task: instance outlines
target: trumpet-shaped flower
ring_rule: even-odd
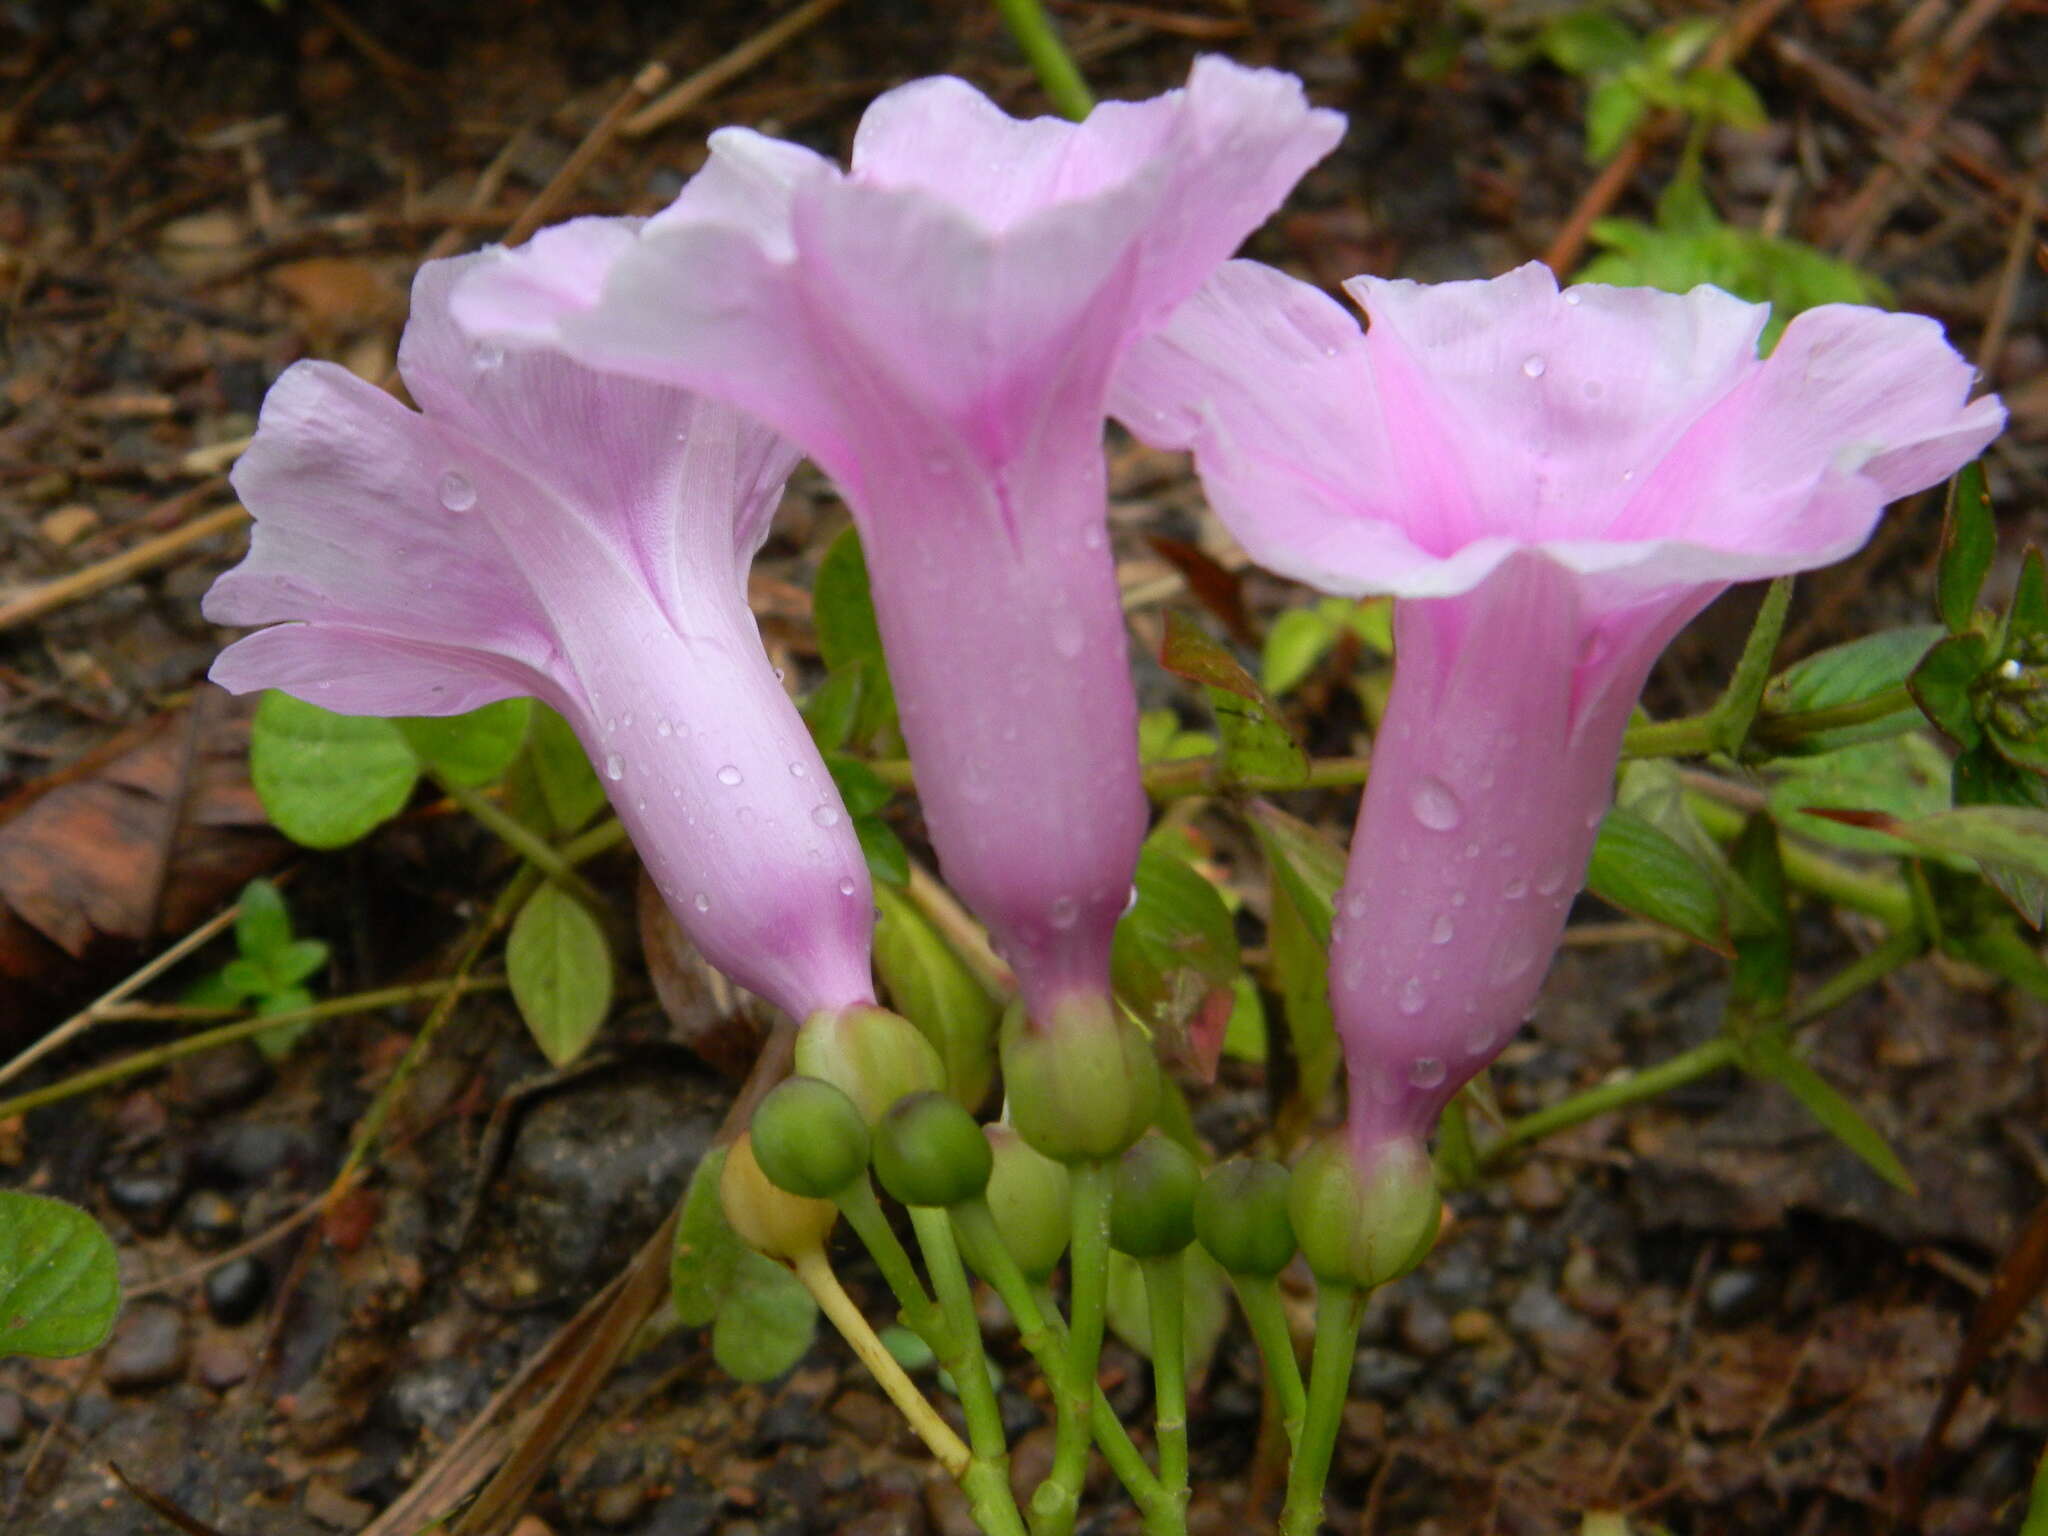
[[[1705,286],[1685,295],[1588,285],[1559,291],[1548,269],[1531,264],[1492,281],[1431,285],[1360,278],[1348,286],[1370,315],[1366,332],[1322,293],[1259,264],[1234,262],[1125,362],[1112,405],[1135,433],[1159,445],[1191,447],[1213,506],[1259,563],[1335,594],[1394,594],[1396,665],[1333,930],[1330,995],[1349,1064],[1354,1148],[1424,1137],[1451,1096],[1509,1040],[1533,1004],[1610,796],[1624,726],[1655,658],[1675,633],[1731,582],[1823,566],[1861,546],[1886,503],[1940,480],[1980,451],[2004,421],[1995,398],[1967,403],[1973,374],[1930,319],[1831,305],[1795,317],[1768,359],[1756,353],[1767,311]]]
[[[805,149],[738,129],[713,134],[708,166],[604,269],[579,262],[555,230],[468,279],[456,302],[466,323],[507,336],[558,341],[592,363],[726,397],[788,434],[834,475],[863,534],[878,616],[928,823],[947,878],[994,931],[1040,1020],[1066,998],[1103,999],[1111,932],[1124,905],[1145,823],[1125,634],[1108,540],[1101,428],[1111,371],[1129,343],[1193,292],[1339,137],[1341,118],[1308,108],[1293,78],[1203,59],[1185,89],[1146,102],[1104,104],[1083,123],[1012,120],[960,80],[925,79],[881,96],[862,118],[848,172]]]
[[[797,1017],[870,1001],[871,891],[862,856],[831,779],[765,654],[746,600],[746,577],[797,453],[771,431],[725,405],[670,387],[602,374],[542,348],[511,352],[463,333],[448,311],[451,288],[476,257],[422,267],[400,351],[401,372],[420,413],[332,364],[300,362],[277,380],[232,482],[256,520],[249,556],[212,586],[204,611],[218,623],[268,626],[228,647],[211,675],[234,692],[273,687],[341,713],[447,715],[511,696],[534,695],[558,709],[576,730],[667,904],[709,961]],[[587,258],[634,238],[626,222],[590,221],[573,238]]]

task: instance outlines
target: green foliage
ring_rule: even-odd
[[[1146,765],[1206,756],[1218,749],[1215,737],[1207,733],[1185,730],[1173,709],[1146,710],[1138,720],[1138,749],[1140,762]]]
[[[396,722],[380,717],[338,715],[281,692],[271,690],[261,700],[252,725],[250,749],[251,779],[273,824],[294,841],[315,849],[334,849],[353,843],[398,812],[410,798],[420,773],[420,760]]]
[[[311,1006],[315,998],[304,984],[327,963],[329,948],[323,941],[295,938],[283,896],[271,882],[260,878],[247,883],[238,899],[239,911],[234,930],[238,956],[187,990],[183,1001],[194,1006],[250,1009],[260,1016],[294,1012]],[[274,1060],[282,1058],[311,1025],[305,1022],[283,1025],[254,1037],[259,1048]]]
[[[1893,695],[1905,688],[1916,667],[1945,633],[1941,625],[1923,624],[1886,630],[1814,653],[1785,669],[1766,688],[1758,728],[1777,744],[1771,728],[1787,719],[1824,710],[1842,710]],[[1887,713],[1856,724],[1797,735],[1778,746],[1782,753],[1806,755],[1827,753],[1852,744],[1899,734],[1921,725],[1922,714],[1909,699]]]
[[[839,792],[873,878],[884,885],[904,887],[909,879],[908,854],[900,839],[881,816],[894,793],[872,769],[859,759],[829,751],[824,760]]]
[[[117,1256],[109,1236],[88,1213],[63,1201],[9,1189],[0,1193],[0,1356],[62,1357],[83,1354],[97,1348],[110,1332],[121,1301]]]
[[[1308,758],[1267,695],[1225,648],[1206,635],[1193,618],[1178,609],[1169,611],[1160,660],[1166,670],[1203,686],[1216,719],[1222,743],[1221,775],[1226,782],[1254,779],[1275,783],[1305,782],[1308,775]]]
[[[1587,156],[1595,164],[1611,159],[1653,107],[1681,113],[1702,126],[1726,125],[1753,131],[1768,122],[1766,110],[1750,84],[1732,70],[1699,61],[1718,25],[1702,18],[1685,19],[1648,36],[1637,33],[1606,7],[1588,6],[1552,18],[1537,35],[1536,48],[1561,70],[1587,80],[1592,87],[1587,110]]]
[[[732,1284],[712,1324],[712,1354],[718,1365],[738,1381],[756,1383],[773,1380],[795,1366],[810,1349],[816,1333],[817,1306],[803,1285],[785,1265],[743,1248],[735,1257]]]
[[[1266,635],[1261,654],[1261,683],[1266,693],[1279,698],[1300,684],[1348,633],[1381,656],[1392,654],[1391,600],[1383,598],[1362,602],[1337,596],[1282,612],[1273,622]]]
[[[836,748],[854,742],[877,747],[897,740],[895,699],[875,615],[864,553],[857,532],[849,526],[831,543],[816,572],[813,595],[813,614],[820,654],[830,673],[827,684],[812,695],[806,712],[823,748]]]
[[[1229,1283],[1218,1265],[1198,1246],[1189,1246],[1175,1262],[1183,1264],[1183,1326],[1186,1374],[1191,1382],[1203,1379],[1230,1319]],[[1109,1327],[1130,1347],[1149,1360],[1151,1353],[1151,1328],[1142,1263],[1124,1254],[1111,1252],[1106,1314]]]
[[[1270,878],[1268,947],[1271,980],[1281,999],[1282,1013],[1297,1068],[1299,1102],[1312,1109],[1322,1104],[1334,1085],[1341,1057],[1328,996],[1328,951],[1335,899],[1343,878],[1344,851],[1314,829],[1261,801],[1251,807],[1253,829],[1265,854]]]
[[[1691,852],[1642,815],[1619,805],[1610,809],[1601,826],[1588,871],[1587,888],[1612,905],[1670,927],[1708,947],[1726,951],[1729,945],[1726,906],[1719,883]]]
[[[505,774],[525,744],[535,705],[528,698],[514,698],[487,705],[466,714],[447,717],[406,718],[395,721],[423,765],[446,782],[464,787],[477,787],[495,782]]]
[[[1179,1054],[1211,1073],[1236,1004],[1234,984],[1242,968],[1232,915],[1214,885],[1175,850],[1186,841],[1169,829],[1150,838],[1141,851],[1134,877],[1135,899],[1115,929],[1111,964],[1112,984],[1117,996],[1152,1032],[1170,1054]]]
[[[670,1262],[670,1301],[676,1317],[684,1326],[703,1326],[712,1323],[732,1286],[735,1263],[745,1247],[725,1217],[719,1186],[727,1149],[720,1145],[704,1153],[693,1173],[681,1202]]]
[[[553,709],[539,704],[534,705],[526,759],[553,832],[563,836],[579,831],[606,803],[606,792],[573,730]]]
[[[1971,629],[1976,616],[1978,594],[1996,552],[1996,525],[1987,494],[1981,460],[1966,466],[1951,482],[1946,501],[1937,572],[1937,609],[1951,634],[1961,635]]]
[[[977,1108],[987,1096],[995,1073],[996,1039],[1002,1009],[949,944],[908,898],[887,885],[878,885],[874,893],[878,915],[874,935],[874,964],[893,1009],[917,1027],[936,1049],[945,1065],[947,1090],[967,1108]]]
[[[535,891],[515,918],[506,947],[507,976],[513,996],[536,1042],[556,1068],[568,1065],[582,1055],[610,1010],[613,987],[613,970],[609,944],[601,926],[576,898],[549,882]]]

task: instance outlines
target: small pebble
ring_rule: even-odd
[[[873,1445],[884,1445],[894,1438],[900,1421],[894,1409],[880,1397],[861,1389],[854,1389],[845,1392],[835,1399],[829,1411],[831,1418],[844,1426],[864,1442]]]
[[[21,1400],[14,1392],[0,1390],[0,1448],[8,1448],[20,1443],[26,1433],[26,1415]]]
[[[717,1526],[719,1500],[710,1489],[695,1478],[686,1476],[683,1485],[654,1508],[639,1536],[710,1536]]]
[[[1399,1340],[1410,1353],[1425,1358],[1431,1358],[1447,1352],[1455,1342],[1449,1319],[1441,1309],[1424,1298],[1415,1297],[1402,1309],[1399,1328]]]
[[[268,1062],[251,1042],[243,1041],[180,1061],[172,1076],[172,1093],[198,1115],[217,1114],[246,1106],[262,1095],[274,1076]]]
[[[1055,1450],[1055,1432],[1051,1426],[1042,1426],[1031,1431],[1013,1445],[1009,1470],[1012,1490],[1021,1505],[1026,1504],[1041,1481],[1051,1471]]]
[[[227,1326],[237,1326],[253,1317],[267,1296],[270,1280],[267,1268],[261,1259],[251,1255],[245,1255],[218,1266],[206,1278],[204,1290],[208,1311],[216,1321]]]
[[[320,1523],[342,1531],[359,1531],[377,1513],[373,1505],[346,1495],[330,1477],[314,1476],[307,1481],[303,1504],[305,1514]]]
[[[969,1501],[963,1491],[949,1477],[935,1476],[925,1484],[925,1505],[931,1528],[939,1536],[981,1536],[981,1528],[974,1519]]]
[[[1497,1324],[1491,1313],[1475,1308],[1459,1310],[1450,1320],[1449,1329],[1452,1340],[1461,1345],[1470,1346],[1484,1342],[1494,1334]]]
[[[246,1379],[253,1367],[253,1355],[244,1344],[232,1338],[212,1337],[202,1341],[194,1351],[193,1364],[196,1376],[203,1385],[214,1391],[225,1391]]]
[[[598,1491],[591,1504],[591,1518],[602,1527],[621,1529],[636,1523],[648,1500],[647,1488],[641,1483],[624,1483]]]
[[[108,1175],[105,1185],[109,1202],[140,1234],[158,1236],[167,1230],[188,1182],[188,1161],[179,1153],[166,1151],[122,1167]]]
[[[168,1305],[141,1303],[128,1310],[117,1325],[101,1363],[101,1380],[116,1390],[138,1390],[163,1385],[182,1376],[190,1346],[184,1313]]]
[[[1767,1272],[1746,1268],[1730,1268],[1717,1271],[1707,1280],[1701,1300],[1707,1319],[1721,1326],[1738,1326],[1755,1320],[1769,1312],[1774,1302],[1774,1286]]]
[[[217,1191],[200,1190],[188,1199],[180,1213],[178,1224],[183,1235],[198,1248],[211,1251],[228,1247],[242,1236],[241,1214],[235,1203]]]

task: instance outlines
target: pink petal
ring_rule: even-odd
[[[222,651],[209,670],[210,679],[234,694],[275,688],[340,714],[386,716],[459,714],[508,698],[530,695],[536,681],[522,670],[474,652],[434,646],[342,624],[305,622],[273,625],[239,639]]]

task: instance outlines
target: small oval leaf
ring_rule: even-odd
[[[109,1236],[88,1213],[63,1201],[17,1191],[0,1191],[0,1355],[55,1357],[83,1354],[101,1345],[111,1329],[120,1304],[118,1262]]]
[[[514,922],[506,948],[508,978],[514,998],[537,1043],[555,1066],[565,1066],[582,1054],[609,1011],[613,988],[612,961],[602,928],[577,900],[553,885],[544,885],[529,899]]]
[[[406,805],[419,775],[419,760],[395,722],[384,718],[335,714],[281,692],[270,691],[259,704],[251,729],[250,760],[251,780],[273,824],[294,841],[317,850],[339,848],[359,840]]]

